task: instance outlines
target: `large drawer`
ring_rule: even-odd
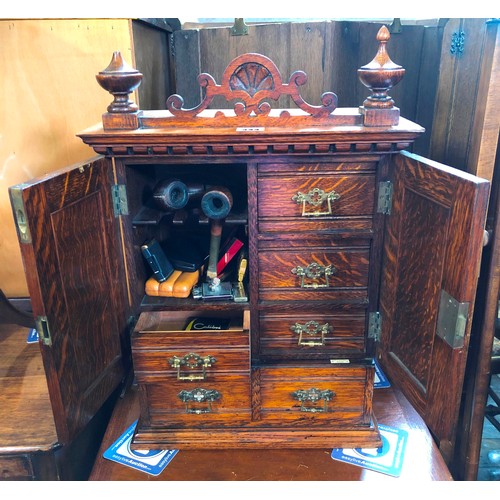
[[[276,358],[295,359],[340,358],[361,357],[365,355],[366,349],[365,333],[366,327],[366,310],[362,308],[338,312],[332,311],[313,313],[306,309],[296,308],[286,313],[261,311],[259,318],[259,352],[261,356],[270,356]]]
[[[288,245],[286,241],[281,242],[279,247],[260,248],[258,257],[259,289],[259,299],[264,300],[337,300],[355,299],[362,300],[367,298],[370,250],[370,246],[350,246],[330,240],[325,240],[322,244],[315,247],[305,246],[299,246]]]
[[[328,231],[346,229],[350,231],[371,229],[375,195],[375,170],[364,170],[374,166],[370,164],[331,164],[313,163],[287,166],[275,165],[259,166],[258,185],[258,223],[260,232]]]
[[[261,367],[254,376],[258,380],[260,408],[260,412],[255,412],[263,424],[274,425],[309,426],[313,427],[332,423],[337,426],[368,425],[371,419],[371,398],[373,387],[373,366],[353,365],[338,367],[320,367],[316,366],[298,367]]]
[[[250,394],[251,388],[249,372],[248,374],[220,375],[215,377],[213,381],[208,380],[195,383],[160,377],[149,377],[146,384],[141,384],[148,413],[150,426],[187,427],[196,427],[231,426],[244,425],[250,422],[251,412]]]

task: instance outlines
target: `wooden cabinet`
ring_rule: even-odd
[[[198,107],[184,110],[180,96],[169,97],[166,111],[139,111],[126,97],[140,82],[140,73],[124,65],[118,53],[99,77],[115,98],[101,124],[79,134],[101,157],[10,189],[46,366],[59,433],[65,440],[80,428],[133,365],[141,396],[141,414],[133,446],[156,448],[255,447],[379,447],[380,439],[372,409],[374,359],[378,357],[390,376],[403,380],[411,401],[423,411],[438,442],[451,443],[453,435],[446,423],[458,413],[489,188],[489,182],[405,152],[424,129],[400,116],[387,92],[401,77],[403,69],[391,62],[385,50],[389,32],[383,28],[378,35],[380,49],[372,64],[359,70],[372,93],[360,108],[337,108],[334,93],[323,94],[319,107],[303,101],[299,89],[307,77],[298,71],[285,83],[273,62],[257,53],[238,57],[229,64],[219,86],[209,74],[198,77],[206,96]],[[208,254],[218,226],[195,202],[189,210],[166,212],[154,208],[151,195],[161,181],[172,178],[201,183],[207,193],[222,185],[232,193],[232,211],[225,217],[221,238],[237,233],[248,255],[248,272],[243,281],[249,301],[215,300],[213,296],[180,298],[145,295],[145,284],[152,274],[141,254],[141,246],[152,237],[170,246],[196,238]],[[230,320],[226,327],[193,332],[184,328],[193,317]],[[287,94],[299,108],[273,111],[267,101]],[[232,110],[207,110],[214,96],[238,100]],[[201,283],[212,290],[221,285],[201,274]]]

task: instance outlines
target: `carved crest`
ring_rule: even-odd
[[[324,117],[336,110],[338,98],[333,92],[325,92],[321,98],[322,106],[314,106],[306,103],[300,95],[299,88],[307,82],[307,74],[302,71],[296,71],[292,74],[288,83],[284,83],[277,67],[269,58],[259,54],[249,53],[235,58],[228,66],[223,75],[221,84],[219,86],[212,76],[206,73],[199,74],[198,81],[201,87],[205,88],[205,96],[203,100],[198,106],[188,109],[183,108],[184,101],[182,97],[176,94],[169,97],[167,101],[167,108],[175,117],[195,117],[209,106],[215,96],[223,96],[228,102],[235,100],[234,113],[238,116],[268,116],[271,110],[271,106],[267,100],[277,101],[281,96],[286,95],[290,96],[296,105],[308,114],[314,117]],[[290,112],[285,110],[281,112],[281,116],[289,116]],[[215,116],[227,116],[220,109]]]

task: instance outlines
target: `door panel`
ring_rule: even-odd
[[[21,219],[18,211],[23,209],[29,237],[18,228],[20,242],[34,314],[45,331],[40,343],[59,440],[63,443],[68,442],[85,426],[125,376],[122,356],[122,340],[125,330],[126,307],[122,250],[120,244],[120,228],[114,215],[111,197],[112,166],[108,159],[98,158],[90,163],[83,163],[32,182],[11,188],[10,193],[17,221]]]
[[[387,219],[381,294],[382,334],[379,354],[383,366],[390,378],[397,382],[422,416],[439,443],[445,459],[453,447],[455,427],[459,409],[482,246],[486,210],[490,184],[484,180],[403,151],[394,158],[394,196],[391,215]],[[454,348],[437,334],[438,310],[446,305],[442,300],[443,291],[457,301],[466,312],[463,345]]]

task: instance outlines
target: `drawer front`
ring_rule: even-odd
[[[150,374],[155,376],[161,374],[174,377],[178,380],[196,381],[195,380],[211,381],[221,373],[240,371],[248,371],[250,367],[250,355],[248,347],[244,348],[223,349],[216,347],[202,347],[193,342],[192,347],[163,350],[157,350],[133,349],[133,359],[135,376],[138,382],[146,380]]]
[[[260,368],[260,420],[266,424],[305,426],[332,424],[342,426],[369,424],[371,413],[371,398],[373,383],[373,367],[359,366],[321,368],[315,367],[274,368],[270,367]]]
[[[33,479],[33,473],[31,463],[29,456],[0,456],[0,480],[26,480]]]
[[[261,249],[258,256],[259,266],[259,295],[261,300],[307,300],[366,299],[367,295],[369,264],[369,247],[337,247],[327,244],[321,247],[313,248],[308,247],[287,249],[285,242],[281,248],[271,249]]]
[[[199,427],[225,425],[230,426],[247,424],[250,420],[250,379],[249,374],[239,374],[241,375],[219,376],[215,381],[197,382],[186,382],[173,379],[150,379],[144,386],[151,426],[188,427],[193,426]]]
[[[338,356],[343,358],[361,356],[365,354],[366,344],[365,340],[366,316],[364,309],[340,313],[325,312],[311,313],[306,310],[302,311],[300,309],[286,314],[271,312],[261,312],[259,324],[259,350],[262,355],[301,359]]]
[[[263,232],[272,231],[325,230],[344,229],[371,229],[375,198],[375,173],[354,171],[335,170],[336,165],[302,165],[296,167],[296,171],[276,172],[271,175],[261,172],[258,178],[258,211],[259,231]]]

